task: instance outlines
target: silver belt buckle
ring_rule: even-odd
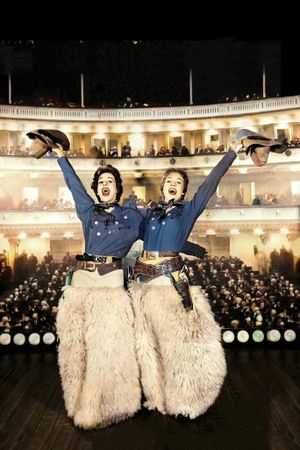
[[[90,271],[94,271],[96,268],[96,263],[93,261],[85,261],[85,269]]]
[[[156,251],[147,251],[146,254],[146,258],[152,258],[157,259],[158,257],[158,252]]]

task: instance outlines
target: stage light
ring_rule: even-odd
[[[280,230],[281,234],[288,234],[289,232],[288,228],[286,227],[281,227]]]
[[[234,341],[235,337],[234,333],[232,331],[228,330],[223,333],[222,338],[225,343],[232,343]]]
[[[54,343],[55,339],[55,335],[54,334],[50,332],[46,332],[43,337],[43,341],[46,345],[50,345]]]
[[[209,229],[206,230],[206,235],[216,235],[216,233],[214,229],[209,228]]]
[[[9,345],[11,342],[11,335],[9,333],[5,333],[5,332],[0,335],[0,345]]]
[[[255,232],[253,233],[257,235],[261,235],[265,232],[261,229],[263,228],[258,227],[256,228],[254,228],[253,232]]]
[[[255,330],[254,332],[253,330],[252,337],[253,341],[259,343],[263,341],[264,339],[264,333],[260,330]]]
[[[39,334],[37,333],[31,333],[29,336],[28,340],[31,345],[36,345],[40,344],[41,339]]]
[[[284,338],[287,342],[291,342],[295,341],[296,337],[296,333],[294,330],[290,329],[287,329],[289,330],[285,330],[284,334]]]
[[[237,338],[239,342],[244,343],[246,343],[249,339],[249,333],[245,330],[240,330],[237,334]]]
[[[66,231],[63,236],[63,238],[70,239],[74,238],[74,233],[71,231]]]
[[[17,236],[17,238],[22,239],[26,239],[27,238],[27,234],[24,232],[20,232]]]
[[[24,345],[24,344],[26,340],[25,335],[22,333],[19,333],[15,334],[13,338],[13,343],[14,341],[15,345],[21,346]]]
[[[279,330],[274,329],[267,331],[267,340],[271,342],[278,342],[281,338],[281,332],[280,334]]]

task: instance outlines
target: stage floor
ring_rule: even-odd
[[[75,428],[72,421],[67,418],[64,407],[58,369],[56,352],[48,353],[7,353],[0,356],[0,449],[7,450],[17,449],[22,450],[84,450],[92,449],[107,450],[221,450],[225,449],[236,450],[295,450],[300,448],[300,351],[295,349],[270,350],[226,349],[228,373],[219,398],[206,414],[192,421],[185,419],[178,419],[142,409],[135,417],[106,429],[94,431],[85,431]]]

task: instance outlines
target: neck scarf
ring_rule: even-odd
[[[175,201],[175,199],[172,199],[167,202],[163,201],[161,201],[153,207],[151,207],[151,210],[155,215],[159,222],[160,222],[166,217],[167,211],[170,208],[174,206],[179,207],[183,207],[185,203],[182,201]]]

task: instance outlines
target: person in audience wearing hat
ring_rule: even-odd
[[[244,145],[242,139],[248,139],[248,130],[242,130],[236,141],[198,189],[191,202],[183,202],[188,186],[188,176],[183,170],[172,167],[165,172],[161,185],[161,191],[164,201],[157,207],[148,209],[146,216],[144,234],[144,250],[141,257],[137,258],[134,270],[135,281],[131,282],[131,290],[135,315],[137,355],[141,373],[141,382],[146,399],[145,405],[149,410],[156,409],[162,413],[176,416],[182,415],[193,419],[202,414],[213,404],[221,389],[226,373],[226,365],[223,348],[220,342],[220,329],[215,320],[208,301],[197,287],[190,287],[183,261],[179,254],[195,223],[216,190],[219,183],[236,158],[239,149],[252,145],[251,156],[255,164],[263,166],[266,162],[265,154],[254,153],[262,145],[270,151],[274,142],[260,135],[251,137]]]
[[[122,261],[139,235],[139,228],[143,217],[137,208],[118,205],[124,189],[119,171],[111,165],[99,167],[94,175],[91,187],[95,194],[97,202],[90,196],[65,155],[65,151],[69,146],[66,136],[55,130],[38,130],[27,134],[34,140],[32,152],[33,156],[41,157],[49,148],[56,152],[65,181],[73,196],[77,214],[82,223],[85,245],[85,253],[78,256],[78,266],[72,276],[71,284],[65,287],[59,302],[59,309],[57,315],[57,331],[59,339],[58,352],[58,360],[66,409],[69,417],[73,418],[75,425],[84,429],[101,428],[133,416],[141,407],[141,391],[138,366],[135,353],[134,320],[130,297],[124,287],[124,277]]]

